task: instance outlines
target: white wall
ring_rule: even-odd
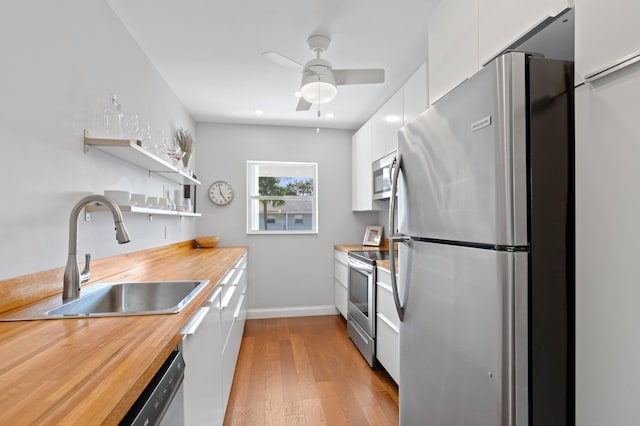
[[[117,93],[123,104],[125,112],[136,113],[150,122],[153,128],[172,132],[177,127],[195,128],[191,118],[104,0],[31,0],[4,2],[0,8],[0,128],[2,155],[0,170],[0,280],[64,265],[66,261],[69,213],[73,205],[83,196],[90,193],[101,193],[105,189],[123,189],[160,196],[164,185],[171,189],[177,186],[159,178],[150,178],[146,172],[94,150],[83,154],[83,129],[94,125],[111,92]],[[132,237],[132,243],[120,246],[116,244],[112,221],[106,213],[96,213],[91,223],[80,220],[79,253],[90,252],[98,258],[193,238],[195,231],[195,220],[156,216],[151,223],[146,216],[126,216],[125,220]]]
[[[308,312],[322,313],[322,307],[333,306],[333,245],[361,243],[367,225],[376,224],[376,213],[351,213],[351,131],[322,129],[318,135],[314,129],[265,126],[245,126],[208,123],[197,125],[198,178],[203,183],[197,194],[197,206],[204,216],[198,220],[197,232],[202,235],[217,235],[221,237],[220,245],[249,245],[249,306],[256,315],[287,315],[287,308],[306,308]],[[318,162],[319,230],[318,235],[246,235],[246,160]],[[217,179],[227,180],[235,190],[235,197],[231,204],[223,207],[213,205],[207,198],[207,187]],[[257,314],[255,310],[264,310]]]

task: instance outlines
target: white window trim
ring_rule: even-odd
[[[247,217],[246,228],[247,235],[314,235],[319,233],[318,224],[319,223],[318,216],[319,209],[318,200],[318,163],[312,162],[293,162],[271,161],[259,161],[247,160],[247,198],[246,213]],[[249,166],[255,166],[257,165],[274,165],[293,166],[297,165],[302,166],[314,166],[314,192],[310,197],[312,201],[312,216],[313,218],[311,230],[255,230],[251,229],[251,221],[254,219],[251,214],[251,202],[257,201],[260,197],[251,194],[251,189],[258,184],[251,181],[258,178],[252,173],[255,168]],[[300,197],[284,196],[270,196],[267,198],[278,199],[300,199]]]

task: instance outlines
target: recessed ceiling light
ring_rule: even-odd
[[[402,117],[398,115],[388,115],[384,117],[384,120],[389,123],[398,123],[402,121]]]
[[[296,98],[300,98],[302,96],[300,91],[299,90],[295,92],[294,91],[294,95]]]
[[[264,110],[260,109],[255,109],[254,112],[256,115],[260,115],[264,114]]]
[[[328,113],[327,114],[326,112],[325,117],[330,119],[335,117],[335,114],[331,112]]]

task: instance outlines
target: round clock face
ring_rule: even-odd
[[[233,190],[229,183],[222,180],[220,180],[213,183],[209,188],[208,194],[210,199],[214,204],[219,205],[224,205],[229,204],[232,200],[234,196]]]

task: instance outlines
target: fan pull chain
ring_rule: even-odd
[[[320,127],[319,127],[321,115],[321,109],[320,104],[317,104],[318,108],[317,113],[317,119],[318,125],[316,129],[316,133],[319,134],[320,132]],[[318,85],[318,98],[320,98],[320,88]],[[318,78],[319,80],[319,77]]]

